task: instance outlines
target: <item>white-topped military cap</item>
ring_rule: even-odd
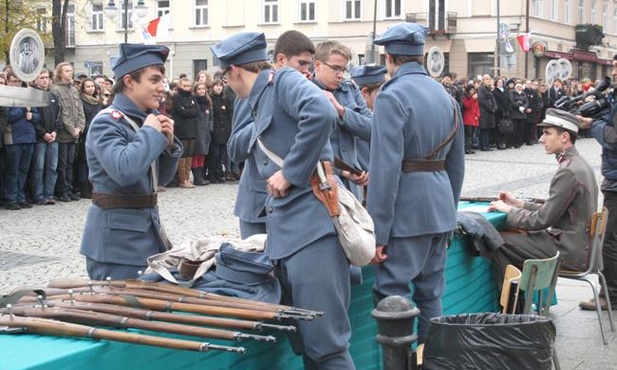
[[[252,32],[240,32],[224,39],[211,47],[214,56],[218,59],[220,68],[224,69],[232,65],[241,65],[253,62],[267,60],[267,56],[266,51],[267,45],[264,33]]]
[[[542,127],[550,127],[550,126],[563,128],[577,134],[579,130],[580,124],[578,119],[572,114],[568,112],[561,110],[553,108],[548,108],[546,111],[546,115],[543,121],[537,124],[537,126]]]
[[[418,24],[410,22],[403,22],[395,25],[387,29],[384,33],[374,40],[375,45],[384,45],[386,52],[390,54],[399,55],[424,55],[424,49],[425,39],[427,32],[427,28]]]

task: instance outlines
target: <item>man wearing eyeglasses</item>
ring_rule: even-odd
[[[346,79],[348,63],[351,59],[351,52],[348,47],[336,41],[326,41],[316,45],[313,81],[324,90],[327,97],[338,113],[338,118],[331,135],[330,140],[335,157],[352,166],[360,168],[357,156],[356,137],[366,140],[370,140],[371,130],[372,114],[368,108],[357,86],[350,80]],[[362,187],[368,183],[368,173],[365,172],[361,175],[354,175],[346,171],[339,171],[339,175],[345,185],[358,199],[362,201]]]

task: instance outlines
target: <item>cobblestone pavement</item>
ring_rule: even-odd
[[[86,199],[75,202],[58,204],[51,206],[39,206],[19,211],[0,210],[0,294],[5,293],[18,286],[43,286],[52,279],[63,277],[85,277],[85,262],[79,251],[86,209],[90,205]],[[480,152],[466,156],[466,174],[463,192],[464,196],[495,196],[499,190],[509,190],[520,196],[531,197],[546,197],[549,182],[556,169],[555,157],[546,154],[540,144],[502,151]],[[237,184],[217,184],[189,189],[172,188],[160,194],[160,214],[171,241],[175,243],[210,235],[221,235],[238,236],[237,222],[232,213]],[[588,297],[591,293],[589,288],[577,283],[564,282],[560,280],[558,286],[558,295],[560,302],[553,311],[558,331],[558,348],[563,369],[611,369],[617,361],[617,352],[612,348],[617,342],[615,333],[610,333],[610,346],[602,346],[597,320],[593,312],[582,312],[576,307],[577,301]],[[600,146],[592,139],[581,139],[577,144],[578,151],[586,157],[601,182],[600,167]]]

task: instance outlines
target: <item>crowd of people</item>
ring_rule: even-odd
[[[58,201],[65,202],[76,201],[83,198],[92,198],[92,185],[89,178],[85,146],[90,123],[97,114],[111,104],[114,93],[113,80],[103,75],[89,77],[82,74],[75,76],[70,62],[58,63],[54,71],[43,68],[36,80],[28,84],[20,80],[8,64],[0,74],[0,85],[34,88],[48,92],[49,105],[44,107],[0,107],[0,131],[2,135],[0,142],[0,202],[7,210],[19,210],[37,205],[53,205]],[[165,83],[166,89],[158,110],[175,120],[177,137],[182,141],[184,149],[177,175],[169,184],[160,184],[159,190],[164,191],[164,186],[186,188],[213,183],[235,182],[240,178],[239,166],[230,160],[226,148],[231,132],[234,94],[223,79],[220,71],[213,76],[206,70],[198,72],[194,82],[184,74]]]

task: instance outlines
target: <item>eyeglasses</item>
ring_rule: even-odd
[[[347,67],[338,66],[336,65],[332,65],[324,61],[319,61],[330,68],[336,73],[345,73],[348,71]]]
[[[225,79],[227,74],[230,70],[231,67],[228,67],[222,70],[221,79]]]

